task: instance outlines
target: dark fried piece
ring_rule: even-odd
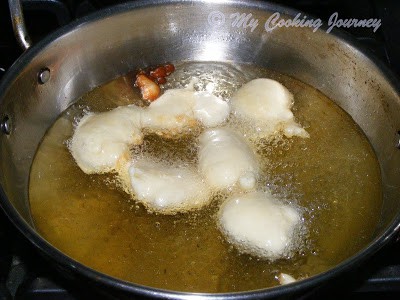
[[[145,100],[153,101],[157,99],[159,96],[161,91],[160,88],[156,82],[155,82],[146,75],[144,74],[138,74],[136,78],[135,85],[140,89],[142,97]]]
[[[166,71],[166,75],[168,76],[169,75],[175,71],[175,68],[173,64],[165,64],[164,67]]]
[[[144,70],[140,70],[137,74],[135,84],[140,89],[142,96],[143,100],[155,101],[159,96],[161,91],[159,85],[160,84],[165,84],[167,81],[166,77],[176,70],[173,64],[164,64],[166,65],[159,66],[155,68],[149,68]]]

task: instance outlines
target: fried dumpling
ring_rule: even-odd
[[[199,162],[199,168],[200,172],[204,177],[209,185],[216,189],[222,189],[237,186],[243,189],[251,189],[255,187],[258,174],[258,165],[257,158],[255,154],[244,138],[229,128],[223,127],[224,128],[209,129],[204,131],[199,138],[199,150],[198,154]]]
[[[140,120],[141,108],[134,105],[130,105],[117,108],[107,112],[97,113],[90,113],[84,116],[79,122],[75,128],[73,136],[69,143],[69,149],[79,167],[87,174],[96,173],[103,173],[113,171],[116,167],[118,160],[125,156],[129,156],[129,149],[130,145],[137,145],[142,143],[143,139],[143,135],[141,131],[141,122]]]
[[[197,120],[206,128],[215,127],[223,124],[228,117],[230,113],[230,108],[227,102],[212,94],[208,92],[204,91],[199,91],[194,93],[195,102],[193,108],[194,115]]]
[[[191,86],[181,89],[172,89],[165,91],[163,95],[149,105],[144,111],[142,115],[142,123],[145,130],[167,137],[172,137],[192,129],[200,124],[206,127],[213,127],[222,124],[227,118],[230,112],[230,108],[227,102],[210,93],[203,91],[195,91]]]
[[[230,102],[234,116],[239,119],[243,120],[256,130],[259,135],[263,137],[270,137],[275,135],[281,133],[288,137],[297,136],[304,138],[310,137],[307,131],[303,128],[294,120],[294,116],[291,110],[293,103],[293,95],[281,84],[277,81],[265,78],[259,78],[251,81],[242,86],[232,97]]]
[[[148,208],[153,211],[160,212],[165,214],[188,211],[194,209],[200,208],[209,203],[210,199],[210,190],[193,167],[173,165],[155,161],[149,158],[139,158],[134,160],[128,164],[126,169],[128,176],[121,174],[120,178],[126,182],[126,178],[130,181],[122,184],[126,186],[126,190],[130,191],[134,196]]]
[[[257,191],[244,194],[239,194],[227,199],[221,207],[219,213],[219,224],[222,231],[230,242],[236,246],[241,252],[255,255],[266,259],[273,260],[289,256],[296,244],[295,234],[300,232],[301,224],[301,216],[298,210],[290,205],[281,203],[268,192]]]

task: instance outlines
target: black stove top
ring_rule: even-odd
[[[69,282],[52,269],[49,265],[20,234],[12,225],[0,208],[0,300],[7,299],[82,299],[93,298],[97,291],[88,288],[79,283]],[[302,0],[295,2],[287,0],[278,0],[274,2],[298,9],[308,14],[319,17],[326,23],[330,16],[336,11],[341,18],[354,18],[363,19],[376,18],[382,21],[381,27],[375,32],[370,28],[351,28],[345,29],[357,38],[362,45],[374,54],[400,77],[400,1],[378,0],[335,1],[331,0]],[[400,240],[388,245],[352,274],[348,274],[305,296],[308,299],[336,299],[340,297],[360,299],[400,299]],[[40,40],[45,35],[75,19],[101,8],[125,1],[99,0],[23,0],[23,5],[27,26],[33,42]],[[0,80],[4,73],[18,57],[22,53],[13,35],[8,9],[6,1],[0,1],[0,28],[2,28],[0,36]],[[96,299],[104,296],[97,295]]]

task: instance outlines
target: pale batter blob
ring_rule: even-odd
[[[212,187],[218,189],[230,188],[236,185],[246,190],[254,188],[259,171],[257,157],[244,138],[230,128],[222,127],[223,128],[209,129],[204,131],[199,138],[199,151],[198,153],[200,173],[205,177],[207,183]]]
[[[187,88],[179,89],[172,89],[165,91],[163,95],[159,97],[156,101],[152,102],[142,115],[142,121],[143,127],[149,131],[163,136],[170,137],[189,130],[200,124],[206,127],[212,127],[220,125],[226,120],[230,112],[230,108],[227,102],[208,92],[204,91],[195,91],[191,83]]]
[[[172,165],[152,160],[148,158],[133,159],[127,166],[125,170],[129,173],[120,175],[122,181],[130,180],[127,182],[122,182],[126,189],[135,195],[137,199],[145,205],[150,210],[167,214],[186,211],[199,208],[209,203],[211,199],[210,194],[210,190],[199,175],[195,168],[187,166]]]
[[[294,120],[294,116],[291,110],[293,103],[293,95],[281,84],[275,80],[264,78],[259,78],[250,81],[244,85],[237,91],[233,95],[230,102],[235,117],[241,120],[245,120],[251,127],[255,128],[262,137],[269,137],[281,133],[288,137],[297,136],[306,138],[310,135]]]
[[[240,194],[230,197],[221,207],[219,213],[219,223],[223,233],[226,235],[227,239],[237,247],[243,253],[253,254],[266,259],[273,260],[287,256],[289,256],[296,243],[295,242],[294,234],[301,224],[301,216],[299,212],[296,208],[280,202],[269,193],[259,191],[245,194]]]
[[[116,167],[120,158],[129,155],[129,146],[141,144],[143,140],[143,135],[141,131],[141,108],[135,105],[121,106],[108,112],[98,113],[89,113],[82,118],[76,127],[72,138],[69,144],[69,149],[76,162],[83,172],[88,174],[97,173],[104,173],[113,171]]]

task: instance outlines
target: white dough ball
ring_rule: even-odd
[[[227,102],[208,92],[204,91],[195,91],[191,83],[187,88],[179,89],[171,89],[166,91],[156,100],[147,107],[142,115],[142,125],[147,131],[154,132],[163,136],[170,137],[181,133],[201,124],[205,127],[214,127],[222,124],[226,120],[230,113],[230,108]]]
[[[197,121],[194,116],[193,107],[195,102],[194,95],[194,91],[187,89],[171,89],[166,91],[156,100],[151,103],[144,111],[142,115],[142,122],[143,128],[161,135],[166,135],[168,136],[178,134],[197,125]]]
[[[196,92],[195,95],[194,114],[195,118],[201,122],[206,128],[218,126],[225,122],[228,117],[230,113],[230,108],[227,102],[208,92]]]
[[[250,81],[241,87],[232,97],[230,102],[234,114],[237,118],[245,120],[261,134],[266,137],[273,136],[281,132],[288,137],[297,136],[305,138],[310,136],[299,124],[295,122],[291,109],[293,105],[293,95],[281,84],[275,80],[264,78],[259,78]]]
[[[228,128],[219,128],[215,129],[209,129],[204,131],[199,138],[200,144],[198,155],[199,159],[199,168],[200,172],[205,178],[207,183],[212,187],[218,189],[228,188],[236,185],[246,190],[254,188],[259,171],[257,158],[255,154],[243,137]]]
[[[210,202],[210,190],[199,175],[194,168],[183,166],[171,166],[161,163],[157,163],[148,158],[140,158],[131,162],[128,170],[130,182],[130,189],[135,196],[150,209],[158,212],[169,213],[182,212],[202,207]],[[124,175],[120,178],[126,178]]]
[[[69,150],[80,168],[87,174],[96,173],[103,173],[112,171],[115,169],[119,159],[123,156],[129,156],[129,146],[134,145],[141,144],[143,140],[143,136],[141,130],[141,124],[140,119],[141,109],[133,104],[129,106],[119,107],[108,112],[96,113],[90,113],[86,115],[81,119],[76,127],[69,145]]]
[[[242,252],[255,255],[266,259],[273,260],[287,256],[295,244],[294,234],[301,225],[301,216],[299,212],[296,208],[280,202],[269,193],[257,191],[233,196],[226,201],[219,210],[219,223],[223,233],[226,235],[227,239],[237,247]]]

